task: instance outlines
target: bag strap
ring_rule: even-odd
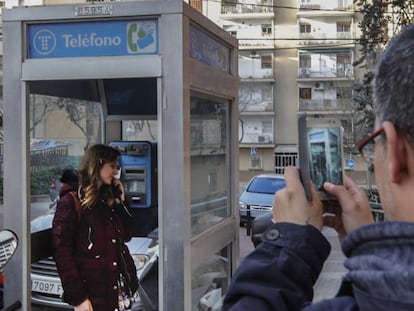
[[[69,193],[72,197],[74,201],[76,213],[77,214],[78,222],[80,222],[81,216],[81,206],[80,201],[75,191],[70,191]]]

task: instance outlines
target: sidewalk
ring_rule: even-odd
[[[322,300],[327,298],[331,298],[335,296],[338,290],[343,276],[347,271],[343,265],[345,257],[342,252],[339,240],[336,232],[331,228],[324,227],[322,232],[330,243],[332,248],[330,254],[325,263],[322,271],[315,285],[314,290],[314,302]]]
[[[340,244],[336,232],[330,228],[324,227],[322,232],[331,244],[331,252],[315,285],[314,290],[314,303],[323,299],[334,297],[339,289],[342,277],[347,272],[343,265],[343,262],[345,258],[340,247]],[[241,226],[239,232],[240,240],[240,263],[254,248],[249,236],[246,235],[246,228]]]

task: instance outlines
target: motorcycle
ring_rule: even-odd
[[[3,273],[4,268],[11,258],[15,252],[17,248],[18,244],[18,239],[15,233],[8,229],[4,229],[0,231],[0,273]],[[17,301],[0,311],[16,311],[20,309],[22,305],[20,301]]]

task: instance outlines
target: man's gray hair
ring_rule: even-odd
[[[406,134],[410,136],[412,143],[414,138],[414,23],[405,27],[390,43],[384,52],[376,68],[374,83],[374,109],[378,123],[381,124],[385,121],[391,121],[400,133]]]

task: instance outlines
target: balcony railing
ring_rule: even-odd
[[[253,113],[257,112],[259,113],[268,112],[272,112],[274,111],[274,107],[273,102],[269,101],[259,101],[255,102],[253,101],[246,103],[244,98],[240,98],[239,103],[239,110],[241,114],[246,113]]]
[[[299,99],[299,111],[345,111],[351,109],[352,99],[350,98],[348,99]]]
[[[234,3],[222,3],[221,12],[223,14],[242,14],[263,13],[273,13],[273,7],[271,2],[265,2],[261,3],[259,2],[254,4]]]
[[[344,65],[345,64],[337,64],[335,68],[330,68],[326,67],[318,69],[306,67],[299,68],[298,77],[301,78],[353,78],[354,74],[352,65],[348,64]]]
[[[275,45],[273,38],[270,36],[263,36],[259,39],[257,39],[251,40],[253,39],[248,39],[238,38],[239,40],[239,45],[243,47],[250,47],[248,46],[257,47],[270,47]]]
[[[345,1],[341,0],[336,1],[316,0],[309,1],[306,3],[302,3],[305,1],[301,0],[298,0],[299,7],[301,11],[311,11],[328,10],[337,10],[341,11],[346,10],[353,10],[353,4],[352,0]]]
[[[349,43],[353,42],[351,37],[353,37],[351,32],[336,32],[336,35],[333,35],[329,36],[325,33],[299,33],[299,42],[297,42],[301,45],[315,45],[333,43]]]
[[[245,133],[241,142],[243,144],[273,144],[273,135],[269,134],[265,134],[253,133],[246,132],[248,133]]]

